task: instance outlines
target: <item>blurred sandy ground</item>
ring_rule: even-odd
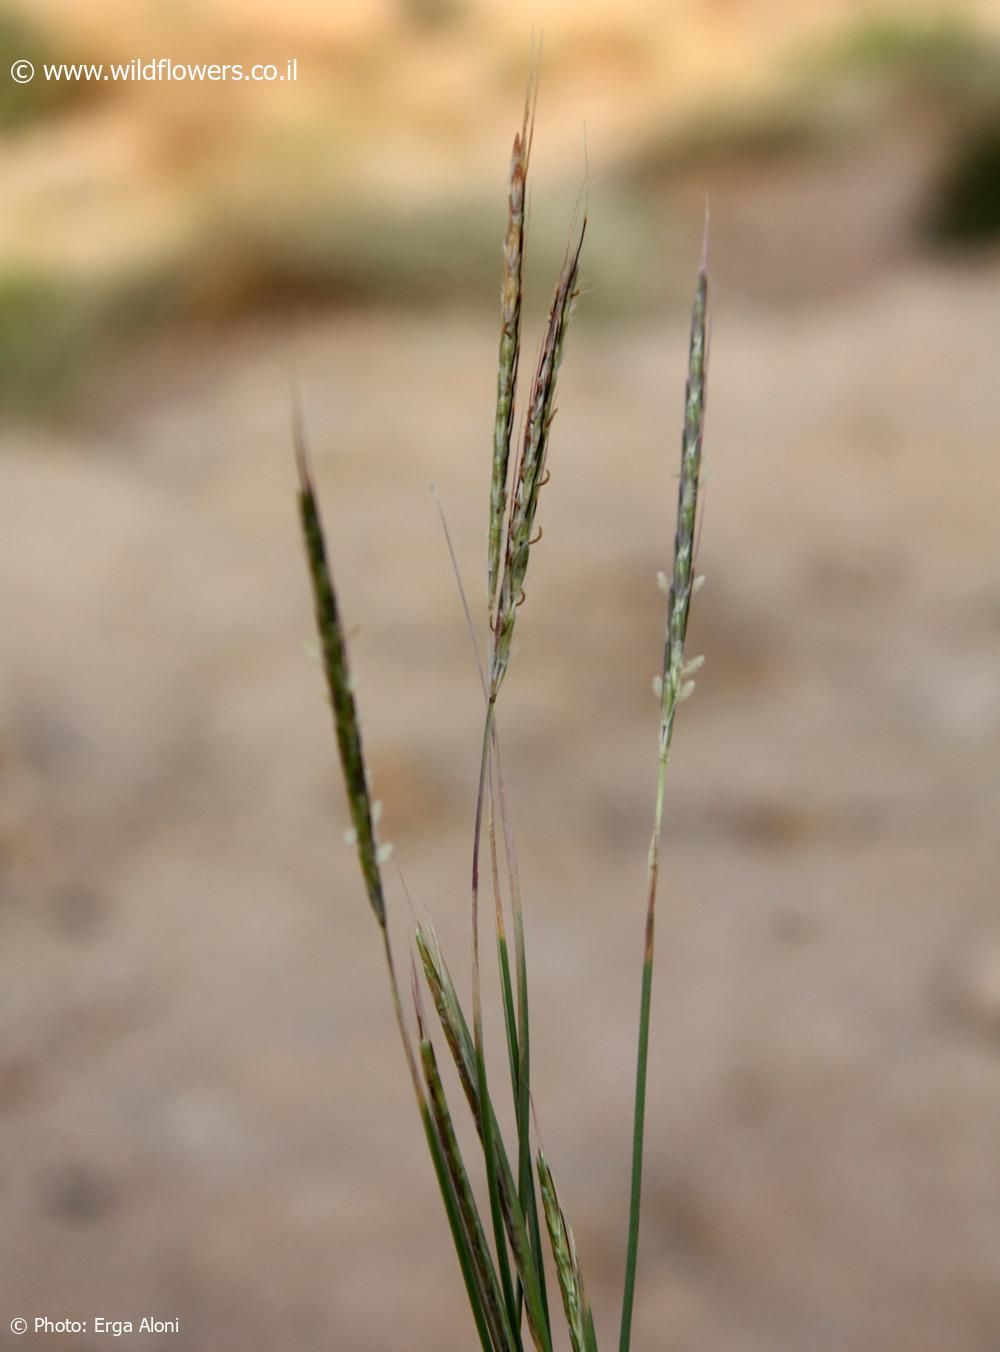
[[[996,10],[898,8],[891,24],[846,3],[766,4],[221,3],[196,7],[38,0],[7,27],[56,59],[279,59],[299,55],[297,87],[117,87],[5,113],[0,346],[5,364],[0,532],[0,769],[2,1317],[181,1318],[181,1336],[144,1342],[195,1351],[465,1352],[473,1340],[392,1027],[376,935],[348,847],[293,507],[286,380],[302,389],[347,614],[376,789],[414,898],[432,912],[456,969],[466,970],[466,881],[480,711],[472,658],[427,485],[439,483],[474,601],[480,593],[503,179],[532,22],[546,31],[533,208],[533,292],[544,299],[589,145],[593,236],[554,429],[553,469],[502,721],[528,908],[538,1112],[581,1247],[604,1342],[613,1345],[624,1235],[631,1082],[662,612],[654,575],[669,559],[686,317],[705,191],[713,199],[714,325],[704,572],[692,642],[708,663],[679,724],[669,795],[636,1347],[680,1352],[995,1352],[1000,1346],[1000,914],[998,896],[1000,586],[997,352],[1000,258],[986,230],[973,248],[932,248],[943,168],[990,115]],[[409,916],[397,887],[391,901],[402,953]],[[111,1339],[65,1336],[60,1346],[107,1347]]]

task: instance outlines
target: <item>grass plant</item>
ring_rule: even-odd
[[[534,543],[540,493],[546,482],[557,382],[577,293],[587,214],[574,220],[528,393],[520,446],[513,454],[515,408],[521,347],[522,272],[525,244],[525,194],[534,121],[535,87],[532,80],[511,156],[486,554],[488,660],[480,669],[485,708],[471,857],[471,1025],[431,925],[417,924],[411,979],[416,1036],[406,1021],[390,937],[383,874],[388,849],[377,840],[377,805],[372,802],[347,647],[300,419],[294,420],[300,511],[322,654],[357,853],[368,898],[380,931],[394,1011],[415,1096],[480,1343],[485,1352],[552,1352],[558,1341],[556,1301],[549,1298],[543,1240],[547,1236],[564,1323],[574,1352],[598,1352],[595,1326],[577,1246],[533,1119],[528,981],[520,884],[501,761],[497,703],[512,657],[512,640]],[[698,585],[695,560],[705,403],[707,268],[703,257],[693,309],[672,571],[660,579],[666,595],[666,632],[659,692],[658,771],[649,862],[635,1090],[630,1202],[619,1349],[629,1352],[637,1269],[656,900],[667,766],[677,707],[694,689],[685,647],[691,602]],[[481,851],[485,829],[515,1134],[508,1143],[498,1121],[494,1083],[488,1072],[482,1006],[480,934]],[[486,1200],[477,1198],[459,1142],[425,1011],[423,989],[427,990],[473,1121],[485,1168]],[[506,862],[507,896],[502,895],[501,852]],[[475,636],[476,626],[463,590],[465,613]],[[507,914],[512,920],[513,953],[507,939]]]

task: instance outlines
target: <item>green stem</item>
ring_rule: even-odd
[[[515,844],[508,810],[500,756],[498,732],[494,724],[493,747],[497,772],[497,789],[504,835],[514,928],[514,946],[517,981],[518,1025],[518,1072],[514,1086],[518,1143],[518,1181],[521,1206],[526,1218],[539,1279],[541,1302],[547,1324],[550,1318],[548,1304],[534,1174],[532,1168],[529,1130],[530,1122],[530,1044],[528,991],[523,916]]]
[[[495,905],[495,919],[498,959],[511,1081],[515,1103],[517,1102],[520,1059],[519,1043],[508,947],[502,906],[496,833],[495,812],[491,764],[488,809],[488,831],[492,882]],[[494,727],[494,754],[495,750],[495,731]]]
[[[479,1102],[485,1105],[488,1100],[488,1092],[483,1033],[479,943],[479,859],[483,809],[490,740],[495,705],[492,698],[488,704],[485,720],[475,817],[471,891],[473,954],[472,970],[473,1026],[475,1049],[477,1090]],[[492,1114],[487,1110],[483,1115],[483,1143],[491,1217],[494,1234],[498,1266],[506,1309],[512,1326],[517,1323],[517,1308],[509,1264],[497,1173]]]
[[[640,1007],[631,1168],[631,1187],[628,1240],[619,1352],[629,1352],[636,1277],[642,1182],[645,1112],[655,932],[655,910],[659,865],[659,853],[663,811],[665,777],[669,743],[661,750],[653,831],[649,855],[647,916]]]

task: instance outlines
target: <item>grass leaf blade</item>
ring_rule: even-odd
[[[448,970],[433,935],[418,929],[416,940],[430,990],[481,1140],[486,1148],[486,1121],[490,1123],[489,1137],[495,1158],[499,1198],[515,1264],[523,1285],[529,1329],[539,1352],[551,1352],[551,1336],[547,1307],[542,1298],[541,1278],[508,1156],[498,1129],[494,1109],[487,1090],[484,1098],[480,1096],[477,1056],[473,1037],[463,1013]]]
[[[459,1148],[432,1044],[425,1038],[420,1047],[424,1076],[429,1095],[430,1106],[448,1175],[456,1201],[478,1294],[481,1300],[486,1320],[497,1352],[520,1352],[520,1339],[516,1338],[505,1309],[495,1269],[491,1259],[481,1221]]]

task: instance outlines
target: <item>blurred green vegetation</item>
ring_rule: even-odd
[[[12,65],[19,60],[30,60],[37,73],[44,63],[68,58],[54,55],[54,46],[50,34],[40,26],[30,22],[22,15],[0,5],[0,129],[1,133],[28,127],[42,119],[88,100],[93,96],[96,87],[82,82],[50,82],[38,77],[23,84],[16,82],[9,73]]]
[[[930,247],[965,248],[992,247],[1000,238],[1000,39],[957,14],[944,11],[936,17],[869,17],[851,24],[824,41],[792,52],[772,90],[695,107],[674,125],[653,131],[619,166],[623,183],[637,190],[663,190],[682,178],[719,163],[732,166],[806,156],[812,159],[848,154],[874,137],[902,131],[927,144],[929,165],[925,197],[917,219],[900,221],[899,233]]]
[[[411,29],[422,32],[434,32],[454,27],[468,16],[469,9],[468,0],[397,0],[402,19]]]
[[[117,263],[91,279],[0,263],[0,400],[23,407],[58,407],[91,372],[131,341],[173,323],[229,321],[238,315],[333,305],[454,306],[495,311],[504,218],[503,165],[491,183],[472,182],[456,196],[405,203],[364,190],[364,139],[349,120],[244,142],[222,172],[190,180],[190,226],[156,263]],[[1000,43],[949,13],[935,20],[869,19],[849,25],[818,45],[793,50],[767,90],[721,100],[717,92],[668,126],[652,126],[591,189],[594,201],[583,277],[588,312],[637,314],[672,301],[676,277],[649,277],[648,258],[671,253],[663,231],[688,239],[672,216],[677,190],[700,182],[706,168],[787,158],[789,176],[797,173],[796,158],[851,153],[854,146],[900,127],[921,138],[930,126],[940,154],[928,181],[924,220],[900,223],[900,230],[933,245],[977,246],[1000,238]],[[580,185],[569,171],[562,183],[539,184],[530,220],[528,306],[538,311],[548,304]],[[0,100],[0,135],[18,136],[37,119],[66,114],[68,100],[87,97],[87,86],[36,82],[26,87],[5,83]],[[0,61],[50,59],[45,37],[0,9]],[[462,0],[398,0],[405,25],[433,32],[462,21],[467,9]]]
[[[460,301],[476,307],[493,295],[491,276],[497,261],[496,228],[485,205],[471,200],[420,207],[331,200],[322,192],[312,199],[292,201],[246,199],[219,203],[206,214],[200,239],[194,245],[187,263],[192,275],[183,284],[184,308],[223,315],[275,302],[413,305]]]
[[[154,331],[170,311],[169,277],[146,274],[87,284],[71,276],[57,276],[24,270],[0,274],[0,365],[4,406],[59,415],[64,410],[83,381],[139,333]]]
[[[984,246],[1000,239],[1000,41],[955,14],[947,14],[921,23],[884,19],[859,25],[844,35],[829,54],[828,69],[835,80],[840,73],[878,79],[896,96],[938,116],[946,131],[940,166],[929,184],[924,215],[919,224],[924,238],[931,244],[952,248]]]
[[[173,326],[226,324],[246,315],[313,311],[333,306],[465,309],[494,315],[501,281],[501,245],[506,222],[502,182],[493,194],[424,205],[354,202],[347,195],[314,185],[312,194],[277,192],[269,174],[236,193],[225,190],[204,203],[193,228],[170,256],[123,273],[83,282],[71,275],[47,276],[34,271],[0,274],[0,399],[10,407],[60,414],[95,371],[131,343]],[[582,280],[600,275],[602,286],[587,296],[587,312],[615,312],[649,303],[649,287],[631,264],[651,231],[641,201],[611,198],[592,219]],[[556,187],[531,219],[525,310],[535,320],[550,303],[579,193]]]
[[[905,22],[898,19],[871,20],[846,32],[826,56],[825,67],[830,79],[861,78],[879,81],[890,94],[937,116],[945,128],[944,149],[938,170],[929,183],[925,211],[919,226],[928,243],[952,248],[988,245],[1000,238],[1000,41],[955,14],[943,14],[935,20]]]
[[[623,166],[628,177],[638,182],[667,177],[710,162],[770,159],[786,154],[831,152],[877,132],[880,125],[915,113],[935,119],[960,140],[971,123],[1000,114],[1000,41],[961,16],[943,11],[938,17],[911,18],[870,16],[851,24],[826,39],[791,51],[771,90],[706,102],[669,127],[655,129]]]
[[[957,137],[929,196],[929,204],[925,222],[927,236],[932,242],[949,247],[984,245],[1000,240],[1000,117],[969,128]]]
[[[336,303],[409,307],[455,306],[492,312],[498,304],[506,207],[503,179],[499,176],[493,192],[473,191],[462,199],[404,205],[387,201],[357,202],[338,192],[317,190],[312,197],[274,195],[270,180],[240,197],[228,193],[210,208],[189,250],[181,309],[230,314],[283,299],[300,305]],[[644,291],[630,261],[651,229],[641,197],[604,199],[591,224],[584,273],[600,273],[604,286],[587,303],[614,310],[635,302]],[[562,262],[572,218],[581,206],[582,165],[579,185],[554,185],[530,212],[527,270],[531,288],[524,300],[529,310],[547,308]]]
[[[672,125],[655,130],[624,159],[619,169],[622,181],[648,186],[711,163],[778,158],[783,155],[815,149],[824,137],[824,126],[818,104],[789,90],[761,98],[715,100],[711,105],[693,110]]]
[[[882,83],[886,89],[919,97],[923,101],[942,99],[946,111],[952,115],[997,102],[999,95],[1000,49],[995,38],[961,14],[945,9],[936,16],[903,18],[899,16],[872,16],[848,27],[814,57],[814,71],[835,84],[850,78]]]

